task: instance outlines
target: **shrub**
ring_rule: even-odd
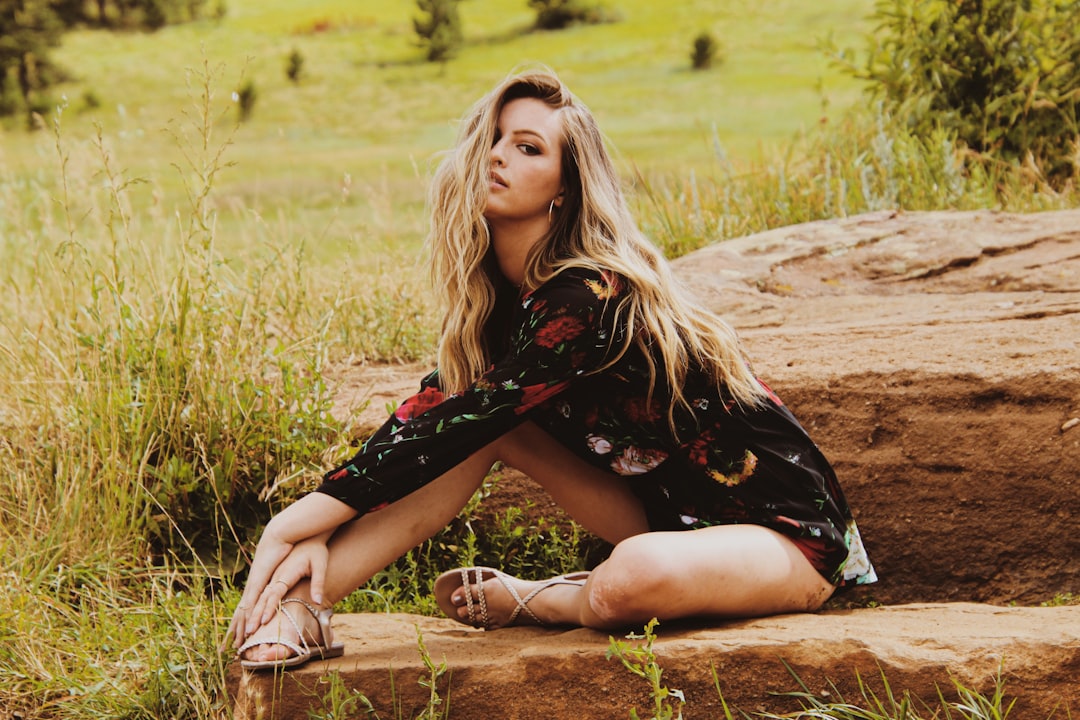
[[[966,146],[987,157],[1013,163],[1030,161],[1057,185],[1078,173],[1078,108],[1080,104],[1080,37],[1075,30],[1080,24],[1080,3],[1063,0],[879,0],[872,17],[879,31],[870,38],[870,52],[863,66],[847,63],[851,73],[870,82],[870,92],[886,101],[886,111],[906,121],[917,136],[928,137],[936,126],[946,129]]]
[[[431,62],[444,62],[454,56],[463,42],[463,35],[457,5],[460,0],[416,0],[417,7],[422,13],[421,17],[413,19],[414,28],[418,38],[418,45],[426,50],[426,59]]]
[[[257,97],[257,90],[253,80],[247,79],[234,94],[234,99],[237,103],[239,112],[239,118],[241,122],[248,120],[253,110]]]
[[[529,7],[537,11],[535,27],[541,30],[554,30],[563,29],[574,24],[597,24],[614,21],[614,16],[602,7],[585,3],[580,0],[529,0]]]
[[[286,75],[289,80],[294,83],[298,83],[303,73],[304,57],[300,51],[294,48],[286,59]]]
[[[699,34],[694,40],[691,55],[691,60],[693,69],[698,70],[703,70],[712,67],[713,63],[718,61],[718,57],[720,48],[719,44],[710,32],[705,31]]]

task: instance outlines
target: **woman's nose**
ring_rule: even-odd
[[[490,153],[490,158],[493,165],[503,166],[505,165],[503,151],[503,147],[501,142],[497,142],[492,147]]]

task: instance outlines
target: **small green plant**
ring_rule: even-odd
[[[1039,603],[1043,607],[1056,607],[1076,605],[1080,605],[1080,595],[1068,592],[1059,593],[1049,600]]]
[[[802,708],[799,712],[780,715],[765,713],[758,716],[767,720],[936,720],[940,718],[964,720],[1007,720],[1015,703],[1006,699],[1004,688],[1004,667],[999,668],[992,691],[987,695],[966,687],[954,678],[953,683],[958,700],[947,701],[942,690],[938,690],[939,707],[935,708],[912,699],[910,692],[895,692],[884,673],[880,674],[881,691],[876,693],[860,674],[856,675],[861,703],[847,701],[834,685],[830,683],[829,701],[811,690],[785,661],[785,666],[803,690],[784,694],[798,700]]]
[[[648,681],[650,688],[650,696],[654,702],[652,720],[681,720],[685,698],[682,691],[664,686],[662,682],[662,669],[659,665],[653,649],[653,643],[655,639],[654,630],[658,623],[658,619],[654,618],[646,624],[643,634],[630,633],[625,637],[629,640],[645,642],[633,644],[624,642],[609,636],[609,648],[605,656],[609,660],[613,657],[617,657],[630,672]],[[630,712],[631,720],[639,720],[639,716],[635,707]]]
[[[427,649],[419,626],[415,625],[419,653],[428,675],[418,678],[418,685],[428,690],[428,698],[425,705],[418,714],[412,716],[410,720],[448,720],[450,711],[450,684],[451,674],[445,661],[438,663],[434,662]],[[348,703],[354,702],[363,705],[366,715],[374,720],[382,720],[372,701],[364,694],[354,690],[344,700]],[[394,720],[406,720],[400,699],[396,692],[393,669],[390,674],[391,703]],[[323,713],[313,716],[309,714],[310,720],[337,720],[345,715]],[[439,687],[445,675],[445,700],[440,693]],[[324,699],[323,706],[328,705]],[[343,702],[340,706],[344,709]]]
[[[362,704],[370,708],[370,703],[362,693],[354,688],[347,687],[339,672],[335,670],[319,678],[318,683],[326,688],[324,692],[316,694],[316,699],[319,705],[317,708],[308,708],[307,713],[308,720],[342,720],[346,718],[358,716]]]
[[[710,32],[704,31],[695,37],[690,57],[693,70],[703,70],[708,69],[721,61],[720,52],[720,44]]]
[[[294,48],[289,54],[286,60],[286,76],[294,84],[299,83],[303,75],[305,59],[303,55],[299,49]]]

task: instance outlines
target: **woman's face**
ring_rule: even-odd
[[[488,196],[484,216],[491,223],[543,222],[546,227],[552,200],[557,208],[562,202],[562,125],[558,112],[543,102],[534,98],[518,98],[507,103],[500,112],[497,123],[495,141],[490,153],[491,164]]]

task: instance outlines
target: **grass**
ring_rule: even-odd
[[[27,717],[228,717],[218,642],[246,553],[271,512],[318,482],[320,471],[354,450],[356,429],[329,414],[333,397],[321,378],[329,363],[429,359],[437,325],[417,257],[424,228],[423,193],[431,157],[449,143],[464,104],[525,58],[555,66],[596,111],[616,146],[639,221],[672,256],[754,230],[878,208],[999,207],[1024,211],[1077,205],[1074,191],[1051,192],[1031,170],[996,167],[959,153],[944,137],[921,141],[872,111],[846,115],[858,86],[831,71],[814,40],[831,29],[842,42],[858,33],[863,2],[835,0],[813,7],[790,0],[767,8],[738,0],[724,4],[619,2],[622,22],[555,33],[523,33],[531,18],[521,2],[464,3],[469,46],[446,68],[423,65],[409,43],[407,3],[352,2],[258,3],[230,2],[227,18],[165,29],[152,35],[74,32],[56,56],[75,76],[37,133],[9,123],[0,136],[0,438],[0,708]],[[433,612],[426,588],[434,573],[458,562],[498,563],[535,578],[585,566],[597,547],[578,528],[518,509],[491,518],[471,505],[449,530],[404,558],[342,608]],[[705,25],[724,43],[727,61],[709,74],[688,71],[690,42]],[[239,127],[230,94],[246,78],[255,81],[259,96],[251,120]],[[285,80],[284,60],[294,47],[304,53],[308,75],[297,87]],[[96,109],[85,105],[87,91],[102,101]]]

